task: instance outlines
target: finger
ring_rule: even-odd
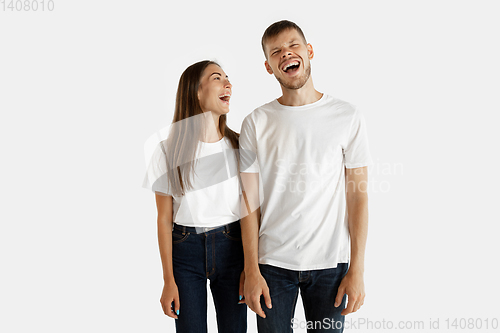
[[[358,300],[357,304],[357,308],[356,311],[360,309],[358,308],[361,308],[364,303],[364,296],[363,296]]]
[[[243,298],[244,294],[244,288],[242,283],[240,283],[239,289],[239,293],[240,299]]]
[[[364,302],[365,295],[362,295],[360,299],[359,301],[358,299],[358,310],[363,306]]]
[[[260,295],[257,296],[248,298],[247,299],[247,306],[255,313],[263,318],[265,318],[265,314],[262,309],[260,303]]]
[[[242,280],[240,280],[239,289],[239,304],[241,304],[244,299],[244,281]]]
[[[246,303],[248,307],[249,308],[254,312],[255,312],[254,308],[255,309],[254,303],[251,298],[247,297],[244,299],[246,299]]]
[[[355,313],[359,308],[359,304],[361,304],[357,301],[355,301],[352,307],[352,309],[350,313]]]
[[[177,320],[179,313],[180,315],[180,302],[178,293],[175,297],[174,295],[174,304],[173,308],[175,315],[174,319],[175,317]]]
[[[170,304],[170,302],[169,302],[164,299],[160,301],[161,303],[164,314],[168,316],[169,315],[171,311],[170,312],[170,307],[166,304]]]
[[[266,318],[266,315],[264,311],[263,312],[264,299],[263,295],[260,295],[259,299],[256,303],[256,310],[258,311],[255,311],[256,314],[263,318]]]
[[[163,311],[165,315],[166,313],[167,315],[166,310],[164,304],[160,298],[160,303]]]
[[[165,306],[164,311],[166,315],[172,318],[177,319],[177,317],[174,312],[173,309],[173,305],[172,301],[168,302],[165,302]]]
[[[256,306],[255,306],[253,301],[249,299],[247,299],[246,302],[247,305],[250,309],[251,310],[255,313],[257,313],[257,309]]]
[[[345,315],[344,316],[350,313],[351,313],[355,312],[353,311],[356,305],[356,301],[354,300],[349,300],[347,306],[341,313],[341,315]]]
[[[344,289],[343,285],[341,285],[338,290],[335,301],[334,306],[337,307],[341,305],[343,297],[345,293],[345,289]]]
[[[271,297],[270,295],[269,288],[267,287],[263,289],[263,294],[265,303],[268,309],[271,309],[272,307]]]

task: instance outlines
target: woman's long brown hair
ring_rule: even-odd
[[[205,127],[202,121],[203,117],[194,117],[203,114],[198,98],[198,91],[202,74],[208,65],[213,64],[220,66],[213,61],[205,60],[196,63],[188,67],[183,73],[179,81],[176,98],[175,110],[170,133],[165,141],[166,145],[164,150],[167,160],[168,179],[173,195],[180,196],[185,194],[187,190],[192,189],[191,177],[194,173],[194,166],[198,152],[199,142],[204,134]],[[229,139],[234,150],[238,161],[239,157],[238,151],[239,145],[239,134],[231,130],[226,123],[226,114],[219,117],[219,127],[221,134]],[[193,117],[187,121],[189,117]]]

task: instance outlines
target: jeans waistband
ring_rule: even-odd
[[[191,227],[180,225],[176,223],[173,223],[173,228],[183,232],[196,234],[200,234],[208,232],[217,232],[225,230],[226,231],[239,225],[240,221],[239,219],[238,221],[232,222],[222,226],[213,228],[211,227]]]

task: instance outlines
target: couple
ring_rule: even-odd
[[[357,311],[364,302],[363,274],[368,214],[367,191],[367,166],[372,163],[368,147],[364,118],[353,105],[319,92],[313,87],[310,62],[314,55],[312,46],[308,44],[302,31],[295,23],[286,20],[277,22],[268,27],[262,38],[266,70],[275,76],[281,86],[283,96],[256,109],[244,119],[240,135],[228,128],[226,122],[232,86],[223,70],[215,62],[203,61],[189,66],[181,76],[177,92],[174,120],[168,138],[160,143],[155,152],[143,185],[155,191],[158,214],[158,236],[165,283],[160,301],[165,314],[176,319],[176,332],[207,332],[207,278],[213,295],[219,332],[246,332],[247,306],[256,313],[259,332],[280,333],[293,331],[293,317],[299,289],[302,297],[309,332],[343,332],[344,315]]]

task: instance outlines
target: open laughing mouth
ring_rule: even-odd
[[[224,94],[219,96],[219,99],[224,103],[228,105],[229,105],[229,102],[231,95],[230,93],[224,93]]]
[[[292,61],[285,62],[283,66],[281,67],[282,71],[288,74],[295,74],[298,70],[300,66],[300,62],[297,60],[290,60]]]

